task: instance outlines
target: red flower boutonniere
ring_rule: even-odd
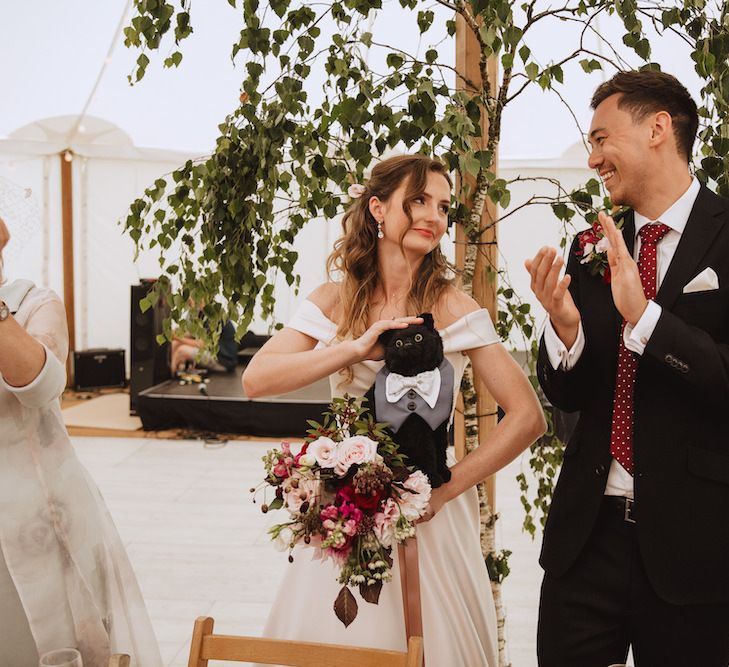
[[[596,276],[600,276],[605,284],[609,284],[611,280],[610,269],[608,262],[607,251],[610,245],[599,222],[596,221],[590,228],[582,232],[578,235],[578,243],[579,247],[575,250],[575,255],[580,259],[580,263],[586,265],[591,275]],[[622,228],[622,221],[618,221],[617,225],[619,229]]]

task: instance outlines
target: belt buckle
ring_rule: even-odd
[[[635,524],[637,522],[632,517],[633,506],[634,504],[634,500],[629,498],[625,498],[624,515],[624,521],[626,522]]]

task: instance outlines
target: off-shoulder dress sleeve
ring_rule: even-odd
[[[334,342],[337,336],[336,332],[337,328],[312,301],[304,300],[299,308],[288,323],[287,326],[307,335],[328,346]]]
[[[468,313],[447,327],[440,330],[445,353],[466,351],[500,342],[489,313],[486,309],[480,309]]]

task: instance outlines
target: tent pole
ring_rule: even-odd
[[[60,152],[62,224],[63,274],[64,285],[63,290],[63,298],[65,306],[69,338],[69,353],[66,361],[67,375],[67,386],[73,386],[73,367],[72,360],[75,347],[75,314],[73,224],[73,187],[72,170],[74,153],[69,149]]]

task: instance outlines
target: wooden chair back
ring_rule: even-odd
[[[410,637],[407,652],[305,642],[213,634],[214,619],[210,617],[199,617],[195,622],[188,667],[208,667],[208,660],[251,662],[273,665],[285,665],[293,667],[393,667],[423,667],[423,645],[421,637]]]
[[[109,667],[129,667],[130,663],[130,656],[127,654],[113,654],[109,661]]]

